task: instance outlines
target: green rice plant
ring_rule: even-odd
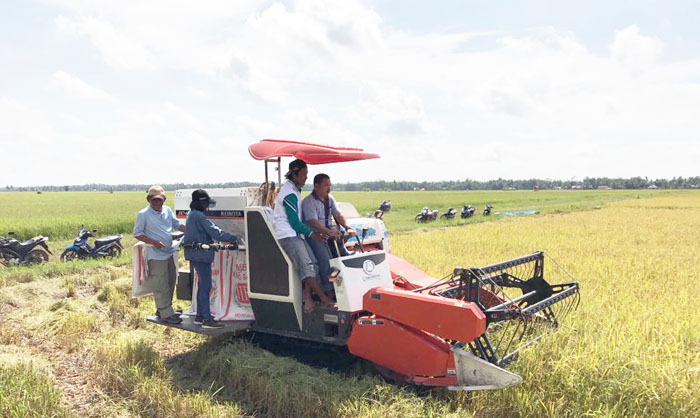
[[[108,393],[131,400],[129,407],[134,414],[146,417],[164,417],[192,418],[205,416],[214,417],[242,416],[242,410],[232,403],[220,404],[215,401],[211,393],[189,393],[180,390],[173,384],[171,374],[167,369],[162,358],[146,341],[124,334],[116,337],[110,336],[98,341],[92,355],[92,362],[98,384]]]
[[[61,402],[60,392],[55,388],[49,365],[45,360],[31,357],[21,353],[20,350],[0,346],[0,416],[11,418],[37,417],[71,417],[70,413]]]

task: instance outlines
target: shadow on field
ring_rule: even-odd
[[[346,346],[337,346],[277,336],[269,334],[251,332],[243,337],[248,342],[279,357],[286,357],[315,368],[326,369],[330,372],[346,376],[356,376],[367,374],[378,375],[376,369],[366,361],[350,354]]]
[[[218,401],[235,403],[249,415],[280,416],[330,417],[367,412],[380,405],[398,404],[400,409],[406,408],[407,412],[422,404],[422,399],[435,397],[414,387],[398,386],[385,382],[370,363],[349,354],[345,347],[337,347],[263,334],[249,333],[240,337],[221,337],[212,339],[190,351],[170,358],[165,365],[172,372],[173,382],[180,390],[187,392],[196,391],[214,394]]]

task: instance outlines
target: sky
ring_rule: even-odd
[[[700,1],[539,1],[299,0],[295,1],[229,0],[190,1],[4,0],[0,3],[0,187],[37,185],[262,181],[263,165],[249,156],[247,146],[266,137],[362,148],[380,154],[382,159],[311,167],[310,173],[326,172],[337,183],[384,179],[423,181],[502,178],[581,179],[588,176],[667,178],[700,174]]]

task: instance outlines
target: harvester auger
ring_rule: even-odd
[[[344,243],[351,254],[330,259],[332,281],[337,307],[319,306],[308,312],[302,309],[302,284],[288,256],[274,236],[268,192],[273,192],[268,174],[268,163],[276,169],[278,184],[281,180],[281,157],[303,158],[314,170],[313,165],[374,159],[380,156],[354,148],[342,148],[294,141],[264,140],[249,146],[250,156],[265,163],[265,182],[261,188],[212,189],[208,193],[217,200],[217,206],[207,211],[207,216],[223,229],[240,237],[239,249],[218,251],[212,269],[215,274],[211,301],[212,313],[225,327],[220,330],[207,330],[194,323],[194,311],[183,314],[183,323],[175,325],[165,323],[155,316],[147,318],[152,322],[208,335],[255,332],[346,347],[351,354],[371,362],[387,378],[421,386],[459,390],[475,390],[503,388],[521,382],[521,377],[505,369],[523,348],[540,338],[543,332],[557,328],[565,315],[579,305],[579,287],[574,281],[551,285],[545,279],[545,253],[539,252],[504,262],[479,268],[457,268],[442,280],[431,276],[391,253],[388,231],[381,219],[362,217],[349,202],[336,202],[351,228],[362,232],[361,237]],[[176,215],[185,220],[189,207],[191,190],[178,190],[175,195]],[[178,292],[182,282],[184,298],[192,298],[197,279],[190,271],[182,271],[178,277]],[[557,269],[547,269],[548,280],[560,279],[552,273],[566,273],[555,263]]]

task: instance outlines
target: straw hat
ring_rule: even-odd
[[[149,188],[147,195],[147,200],[151,201],[150,200],[155,197],[158,197],[164,200],[166,199],[165,192],[163,188],[158,185],[154,185]]]

